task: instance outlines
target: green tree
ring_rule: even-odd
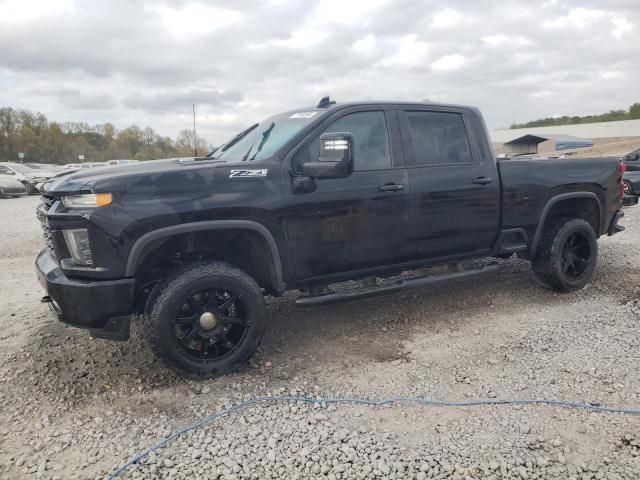
[[[636,102],[638,103],[635,103],[629,107],[629,113],[631,118],[634,119],[640,119],[640,103]]]
[[[193,155],[194,141],[193,134],[189,131],[181,132],[179,141],[175,142],[169,137],[161,137],[150,127],[140,128],[136,124],[119,131],[112,123],[92,125],[82,122],[70,122],[60,123],[48,120],[44,114],[27,110],[2,107],[0,111],[0,161],[17,161],[19,152],[25,153],[25,161],[45,163],[77,163],[79,154],[85,154],[85,161],[101,161],[130,158],[144,160]],[[198,137],[198,149],[201,154],[206,151],[207,143],[204,139]]]

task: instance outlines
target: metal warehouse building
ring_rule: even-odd
[[[566,151],[575,154],[583,149],[585,154],[594,155],[623,155],[636,148],[640,147],[640,119],[634,120],[556,126],[550,127],[537,127],[517,129],[498,129],[491,132],[492,142],[497,153],[545,153]]]
[[[568,135],[556,134],[526,134],[503,144],[502,149],[502,153],[514,153],[518,154],[537,153],[546,153],[550,152],[582,148],[588,148],[593,146],[593,141],[579,138]]]

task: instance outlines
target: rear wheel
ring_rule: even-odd
[[[632,193],[632,187],[630,182],[625,180],[626,181],[623,181],[624,194],[627,195],[631,195]]]
[[[552,221],[545,227],[536,255],[532,262],[532,268],[539,281],[548,287],[561,292],[569,292],[583,288],[592,278],[596,264],[598,252],[597,239],[592,227],[589,223],[581,219],[560,218]]]
[[[145,319],[146,335],[153,350],[168,366],[184,373],[212,376],[231,372],[249,357],[258,347],[265,330],[265,307],[262,292],[253,279],[243,272],[224,262],[193,264],[172,275],[154,289],[158,293],[151,299]]]

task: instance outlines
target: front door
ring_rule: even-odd
[[[406,170],[402,165],[401,153],[391,148],[389,122],[384,110],[369,110],[346,113],[337,119],[327,128],[317,133],[310,142],[297,153],[292,162],[294,173],[306,161],[317,161],[319,150],[319,135],[326,132],[350,132],[354,138],[354,171],[349,177],[336,179],[317,179],[317,190],[311,193],[291,193],[291,203],[285,218],[290,244],[292,248],[297,278],[300,281],[393,264],[407,260],[410,255],[408,240],[410,223],[409,184]]]

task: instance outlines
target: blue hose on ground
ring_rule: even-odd
[[[551,400],[521,399],[501,400],[497,399],[461,401],[457,402],[425,399],[416,397],[395,397],[379,400],[360,398],[332,398],[326,399],[297,396],[274,396],[270,397],[258,397],[240,403],[224,410],[215,413],[193,424],[186,426],[160,441],[155,445],[135,456],[117,469],[107,479],[112,480],[118,477],[129,467],[165,445],[184,433],[194,430],[217,419],[259,403],[272,402],[296,402],[334,404],[356,404],[372,406],[380,406],[403,402],[412,403],[428,406],[453,407],[465,407],[507,405],[542,405],[559,406],[605,413],[618,413],[628,415],[640,415],[640,408],[620,408],[582,402],[550,399]]]

